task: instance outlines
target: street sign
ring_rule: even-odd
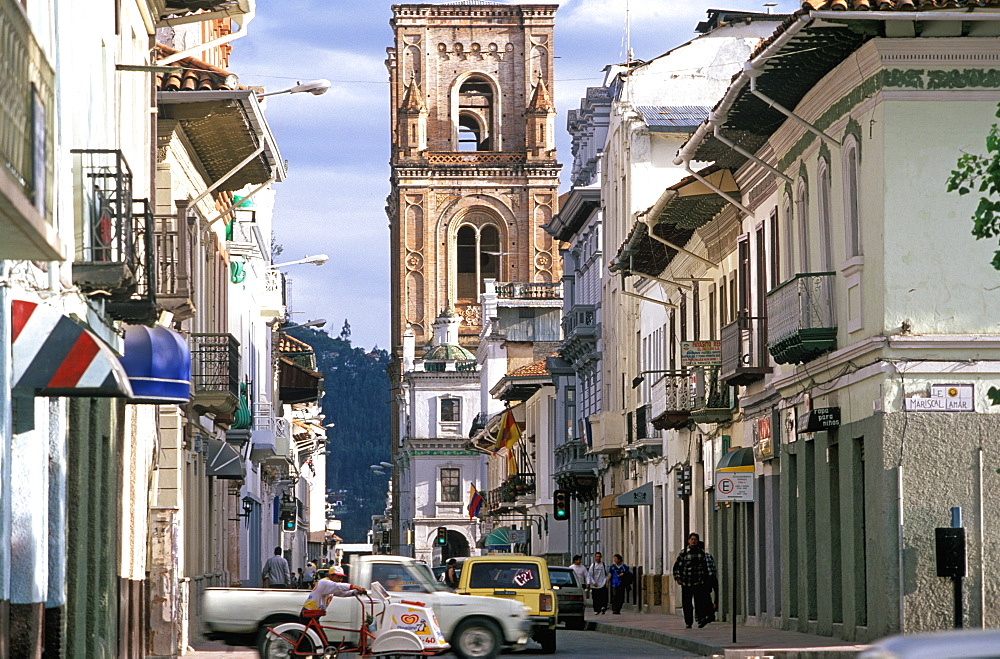
[[[511,529],[509,534],[510,542],[513,543],[526,543],[528,539],[527,536],[527,529]]]
[[[753,502],[755,498],[754,494],[754,472],[729,472],[717,471],[715,481],[715,501]]]

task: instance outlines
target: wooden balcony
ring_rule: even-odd
[[[833,311],[833,291],[835,272],[799,274],[772,290],[767,297],[768,350],[777,363],[806,363],[836,348],[837,329]]]
[[[649,415],[652,426],[659,430],[676,429],[685,427],[688,423],[693,405],[692,385],[690,373],[686,371],[675,371],[664,374],[652,384],[651,401]]]

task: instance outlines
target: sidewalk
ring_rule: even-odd
[[[685,629],[684,619],[680,615],[624,612],[618,616],[608,613],[596,615],[588,611],[588,627],[602,633],[618,635],[654,642],[705,656],[719,655],[728,659],[748,659],[752,657],[773,657],[777,659],[849,659],[866,646],[860,645],[848,645],[838,639],[764,627],[737,625],[737,644],[732,642],[733,627],[731,623],[719,622],[712,623],[703,628]]]

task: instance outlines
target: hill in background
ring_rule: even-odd
[[[326,424],[335,423],[327,432],[329,454],[327,458],[327,501],[334,506],[335,516],[342,521],[342,528],[337,534],[347,543],[366,543],[372,515],[384,513],[389,477],[374,475],[369,466],[390,459],[390,428],[389,383],[386,371],[389,360],[388,352],[375,348],[370,351],[351,346],[349,328],[346,324],[341,338],[330,337],[327,333],[309,328],[290,329],[289,334],[309,344],[314,350],[318,369],[324,376],[326,393],[321,402]]]

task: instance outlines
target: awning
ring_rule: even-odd
[[[600,505],[600,517],[625,517],[625,510],[616,504],[615,500],[616,496],[612,494],[602,497]]]
[[[666,189],[651,207],[638,215],[650,217],[657,236],[679,247],[684,247],[697,229],[708,223],[730,203],[693,176],[688,176]],[[649,236],[649,227],[643,221],[637,221],[609,267],[612,272],[640,272],[653,276],[659,275],[670,263],[678,252]],[[731,170],[709,165],[697,173],[720,189],[733,196],[739,197],[739,190]]]
[[[216,440],[204,440],[207,446],[207,452],[206,475],[222,479],[245,479],[244,459],[236,448],[224,441]]]
[[[653,487],[651,482],[642,485],[630,491],[618,496],[615,503],[619,507],[633,507],[645,505],[652,505],[653,495]]]
[[[191,352],[185,340],[179,333],[164,327],[126,326],[125,353],[120,360],[126,372],[133,391],[132,403],[164,404],[189,402],[191,390]]]
[[[56,309],[33,302],[15,299],[12,303],[12,319],[13,385],[14,389],[29,390],[40,396],[97,397],[131,397],[133,393],[126,373],[114,351],[102,340],[78,322],[62,314]]]
[[[485,544],[487,548],[492,547],[507,547],[511,544],[510,535],[510,529],[504,526],[493,529],[486,537]]]
[[[754,471],[754,457],[752,447],[745,447],[732,450],[723,455],[716,467],[716,471],[733,472]]]

